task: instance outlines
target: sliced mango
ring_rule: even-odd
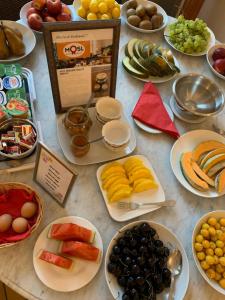
[[[202,159],[200,165],[200,167],[203,167],[207,160],[212,157],[218,154],[222,154],[224,153],[225,155],[225,148],[220,148],[213,150],[207,153]]]
[[[138,167],[143,167],[145,166],[141,163],[132,163],[132,164],[128,166],[130,167],[125,168],[126,172],[128,173],[132,171],[134,169]]]
[[[192,167],[196,174],[203,180],[209,184],[209,185],[214,187],[215,186],[215,182],[208,176],[207,176],[205,172],[201,170],[197,163],[194,161],[192,161]]]
[[[123,189],[127,189],[127,188],[132,190],[132,188],[127,184],[122,184],[118,183],[120,184],[113,185],[108,189],[107,193],[108,199],[112,199],[111,198],[115,192],[117,192],[119,190]]]
[[[219,192],[217,193],[223,193],[225,190],[225,169],[223,169],[216,177],[215,182],[217,191]]]
[[[148,169],[141,169],[139,172],[139,170],[134,173],[133,174],[129,176],[129,182],[132,183],[136,180],[140,178],[147,178],[152,179],[152,176]]]
[[[151,189],[156,189],[158,188],[158,184],[156,183],[150,179],[143,179],[138,183],[136,184],[133,191],[137,193],[145,191]]]
[[[187,152],[182,154],[180,163],[181,165],[181,169],[186,180],[194,187],[202,191],[207,191],[209,188],[208,184],[197,176],[195,172],[192,167],[192,152]]]
[[[125,189],[121,189],[114,193],[112,197],[110,198],[109,199],[110,202],[115,202],[120,200],[124,198],[126,198],[130,196],[132,192],[132,189],[131,188],[127,189],[129,188]]]
[[[113,162],[108,164],[103,168],[102,173],[102,174],[107,170],[112,167],[117,166],[121,166],[121,164],[117,162]]]
[[[203,171],[207,174],[210,169],[217,164],[223,161],[225,161],[225,154],[220,154],[216,155],[208,159],[205,163],[202,168]]]
[[[128,167],[132,164],[139,164],[137,163],[143,164],[142,160],[140,158],[136,157],[130,157],[132,158],[128,158],[124,164],[125,169],[130,168]]]
[[[110,177],[110,179],[105,181],[106,182],[103,182],[102,188],[107,190],[112,184],[116,184],[119,179],[121,182],[129,184],[129,182],[127,178],[124,175],[120,176],[122,175],[118,175]]]
[[[115,166],[113,167],[112,167],[107,170],[103,173],[101,175],[101,179],[103,180],[109,176],[110,174],[119,173],[125,174],[125,172],[124,168],[123,168],[120,166]]]
[[[222,143],[218,141],[211,140],[200,143],[197,147],[196,147],[192,153],[192,159],[197,162],[201,159],[202,155],[208,152],[218,148],[224,148],[225,146],[225,144]]]

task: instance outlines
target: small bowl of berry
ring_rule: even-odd
[[[156,294],[168,294],[171,282],[171,273],[167,266],[167,261],[169,256],[173,249],[177,249],[181,252],[182,258],[182,268],[180,273],[175,280],[175,285],[174,300],[179,300],[184,298],[188,286],[189,278],[189,266],[187,256],[181,243],[175,235],[166,227],[160,224],[146,220],[133,222],[120,229],[114,236],[109,244],[105,258],[105,275],[108,286],[113,297],[118,300],[137,299],[156,299]]]
[[[207,53],[207,61],[213,73],[219,77],[225,80],[225,44],[216,44],[209,49]]]

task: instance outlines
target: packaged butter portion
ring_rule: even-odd
[[[17,75],[13,76],[7,76],[3,78],[3,87],[8,90],[17,88],[21,88],[22,86],[22,79],[20,75]]]
[[[22,99],[12,98],[11,98],[7,104],[6,106],[8,114],[12,116],[12,117],[19,118],[24,118],[24,119],[28,118],[29,110],[29,106],[27,101]]]
[[[4,70],[5,68],[4,72],[6,76],[8,76],[21,75],[22,73],[22,68],[20,64],[7,64],[9,65],[4,65]]]
[[[24,87],[22,87],[20,88],[12,89],[7,91],[6,93],[7,101],[8,101],[13,98],[22,99],[26,99],[26,92]]]
[[[7,101],[7,99],[6,95],[4,91],[0,91],[0,105],[6,105]]]

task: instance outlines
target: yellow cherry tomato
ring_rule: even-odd
[[[214,255],[214,265],[217,265],[219,262],[219,260],[218,256]]]
[[[223,252],[221,248],[216,248],[214,252],[216,253],[214,254],[220,257],[223,256]]]
[[[216,272],[212,269],[211,268],[206,271],[206,275],[211,279],[214,279],[216,275]]]
[[[220,264],[224,267],[225,267],[225,257],[220,257],[219,260]]]
[[[206,255],[209,255],[213,256],[214,254],[214,250],[210,248],[206,249]]]
[[[93,13],[97,13],[98,11],[98,2],[95,0],[91,0],[89,7],[90,12]]]
[[[220,273],[220,274],[224,272],[225,270],[225,269],[221,264],[217,264],[216,267],[216,272]]]
[[[208,224],[212,226],[214,226],[218,223],[217,222],[216,218],[212,217],[208,219]]]
[[[220,274],[217,272],[216,271],[215,278],[213,278],[217,281],[218,281],[222,278],[221,274]]]
[[[206,229],[201,229],[200,234],[201,232],[201,234],[204,238],[208,238],[209,236],[209,231]]]
[[[98,4],[98,8],[101,13],[104,14],[108,11],[108,7],[106,3],[104,2],[100,2],[102,3]]]
[[[216,248],[216,244],[212,241],[210,241],[210,248],[214,250]]]
[[[203,252],[199,252],[195,255],[197,255],[198,260],[203,261],[201,260],[205,260],[205,253]]]
[[[113,19],[118,19],[120,16],[120,7],[114,7],[112,10],[112,15]]]
[[[225,289],[225,278],[224,278],[220,280],[219,283],[222,288]]]
[[[202,270],[206,270],[210,268],[209,264],[204,260],[205,261],[203,261],[200,263],[202,268],[204,269]]]
[[[210,242],[207,240],[203,240],[202,245],[205,249],[211,248],[210,247]]]
[[[95,13],[90,12],[87,16],[87,20],[97,20],[97,17]]]
[[[216,242],[216,246],[219,248],[223,248],[224,246],[224,242],[220,241],[222,240],[217,240]]]
[[[215,226],[213,226],[217,229],[220,229],[221,227],[221,225],[217,222]]]
[[[215,236],[216,234],[216,229],[215,228],[211,226],[208,230],[208,231],[211,236]]]
[[[209,265],[213,265],[214,263],[214,257],[209,255],[207,255],[205,260]]]
[[[203,245],[199,243],[195,243],[194,246],[195,250],[199,252],[203,250]]]
[[[221,218],[219,221],[220,225],[224,227],[225,227],[225,218]]]
[[[196,242],[201,243],[202,243],[203,239],[204,239],[202,235],[198,234],[195,239]]]
[[[209,229],[210,226],[208,225],[210,224],[204,223],[202,225],[202,229]]]
[[[84,7],[80,6],[77,11],[78,16],[80,16],[82,18],[86,18],[86,9],[85,11]]]

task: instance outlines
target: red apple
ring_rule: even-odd
[[[62,9],[62,5],[61,0],[47,0],[47,9],[50,15],[57,15],[61,13]]]
[[[32,7],[36,8],[37,10],[41,10],[45,7],[46,3],[46,0],[33,0],[32,3]]]
[[[50,16],[46,16],[44,19],[44,22],[56,22],[56,19],[54,17]]]
[[[220,47],[216,49],[215,50],[213,53],[212,57],[215,62],[217,59],[224,59],[225,57],[225,48]]]
[[[49,17],[49,14],[47,8],[46,7],[41,11],[41,15],[43,19],[47,17],[48,15]]]
[[[60,13],[62,14],[57,15],[56,20],[59,21],[71,21],[71,16],[65,13]]]
[[[32,7],[28,9],[27,14],[27,19],[29,15],[33,13],[40,14],[40,11],[36,9],[33,7]]]
[[[33,13],[32,14],[28,16],[28,23],[31,28],[35,30],[40,31],[42,26],[43,20],[39,14]]]
[[[62,3],[62,13],[64,13],[70,15],[71,15],[71,12],[69,8],[66,4]]]
[[[225,58],[223,59],[218,59],[213,63],[213,67],[217,72],[221,74],[225,74]]]

